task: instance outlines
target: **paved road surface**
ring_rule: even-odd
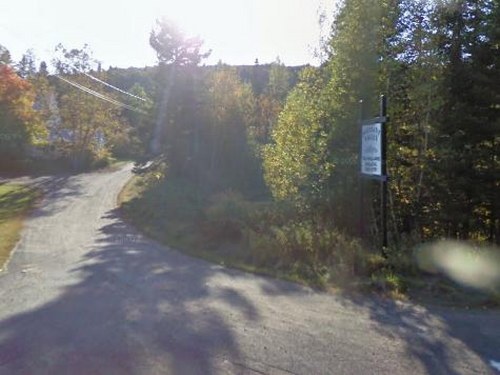
[[[129,166],[118,171],[65,177],[40,178],[33,180],[48,192],[40,207],[27,222],[20,242],[8,266],[0,275],[0,375],[35,374],[59,375],[175,374],[495,374],[489,360],[500,360],[500,314],[496,312],[473,313],[424,308],[367,298],[352,298],[322,294],[291,284],[228,269],[186,256],[158,245],[140,236],[120,220],[115,209],[116,195],[131,174]]]

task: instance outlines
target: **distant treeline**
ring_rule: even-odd
[[[251,85],[254,93],[258,95],[262,94],[268,85],[270,72],[272,68],[276,64],[282,63],[278,60],[273,64],[235,65],[219,64],[221,65],[206,65],[198,67],[199,74],[204,75],[218,69],[222,66],[231,67],[235,69],[239,77],[243,82]],[[158,72],[159,66],[140,68],[131,67],[129,68],[118,68],[110,66],[107,72],[110,82],[119,87],[131,88],[135,83],[141,85],[147,92],[151,92],[155,91],[155,82]],[[291,89],[297,83],[300,71],[308,65],[298,66],[284,66],[288,73],[288,84]]]

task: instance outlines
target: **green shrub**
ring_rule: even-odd
[[[99,169],[107,167],[111,164],[111,158],[107,157],[103,157],[101,158],[92,160],[90,165],[90,169],[92,170]]]
[[[248,209],[247,225],[251,227],[258,232],[267,230],[271,226],[282,226],[294,220],[300,221],[300,218],[295,207],[287,201],[271,202],[273,201],[266,201],[262,202],[250,202]]]
[[[203,218],[203,211],[196,190],[181,180],[158,178],[154,175],[159,172],[151,171],[137,179],[135,185],[138,193],[136,198],[122,204],[127,215],[135,222],[149,232],[154,233],[156,238],[163,238],[168,232],[174,236],[179,228],[188,228],[192,226]]]
[[[389,293],[395,295],[401,295],[406,292],[407,288],[406,282],[404,280],[400,275],[386,270],[381,270],[383,271],[373,273],[370,278],[372,286],[384,293]]]
[[[248,251],[249,249],[249,260],[255,265],[259,267],[268,266],[282,268],[284,264],[285,259],[281,257],[280,245],[276,238],[270,233],[257,232],[251,228],[247,228],[245,235]]]
[[[294,222],[290,223],[281,227],[273,227],[272,229],[285,255],[290,257],[295,260],[303,260],[315,264],[321,263],[330,266],[340,267],[352,269],[362,253],[362,249],[358,241],[350,238],[333,227],[318,224],[312,221]]]
[[[334,228],[319,224],[312,220],[297,221],[292,215],[293,220],[277,225],[271,225],[264,220],[259,227],[254,221],[246,230],[246,234],[248,241],[248,247],[257,265],[266,264],[281,269],[286,270],[300,278],[308,280],[320,285],[330,279],[344,277],[364,272],[363,261],[365,257],[363,249],[358,241],[350,238]],[[261,214],[262,218],[270,213]],[[279,218],[278,223],[283,218]]]
[[[210,200],[209,204],[204,211],[205,217],[204,232],[208,239],[214,241],[231,241],[238,240],[242,238],[248,215],[249,204],[240,193],[230,190],[214,195]]]
[[[359,273],[364,275],[368,275],[368,276],[381,271],[387,268],[388,263],[386,258],[384,258],[381,254],[377,253],[369,253],[367,252],[361,257],[359,267]]]

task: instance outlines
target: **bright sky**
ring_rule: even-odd
[[[273,62],[278,55],[286,65],[298,65],[308,63],[317,64],[318,60],[314,58],[314,49],[319,46],[320,30],[318,23],[320,9],[326,9],[331,16],[336,0],[126,0],[89,0],[83,1],[53,0],[34,0],[12,1],[0,0],[0,43],[10,50],[14,60],[18,60],[28,48],[33,48],[37,57],[50,62],[55,45],[60,42],[68,48],[80,48],[87,42],[94,52],[94,57],[103,62],[104,69],[109,65],[121,67],[155,65],[156,57],[148,42],[149,34],[157,18],[165,16],[176,21],[181,29],[189,36],[199,35],[205,42],[205,47],[212,50],[212,55],[205,63],[214,64],[220,60],[229,64],[253,64],[257,57],[260,63]]]

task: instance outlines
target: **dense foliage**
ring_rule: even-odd
[[[294,198],[298,195],[312,203],[319,199],[329,206],[325,214],[325,220],[335,219],[337,224],[356,235],[355,218],[348,214],[356,204],[357,172],[359,99],[365,100],[365,117],[377,115],[376,100],[378,92],[389,96],[389,153],[391,238],[393,243],[400,243],[403,232],[425,240],[443,236],[464,239],[499,241],[498,193],[499,183],[498,139],[500,131],[499,81],[499,42],[498,25],[499,3],[495,1],[385,1],[345,0],[338,11],[328,47],[330,57],[321,69],[324,82],[310,94],[303,88],[311,82],[306,76],[290,96],[273,135],[274,141],[267,154],[266,174],[274,195],[279,198]],[[372,194],[374,205],[371,210],[371,233],[377,236],[378,216],[377,194]]]
[[[12,68],[5,64],[0,64],[0,154],[3,160],[2,163],[7,163],[12,159],[22,154],[30,144],[40,142],[43,136],[43,126],[37,112],[33,108],[35,100],[35,91],[32,85],[18,76]]]

